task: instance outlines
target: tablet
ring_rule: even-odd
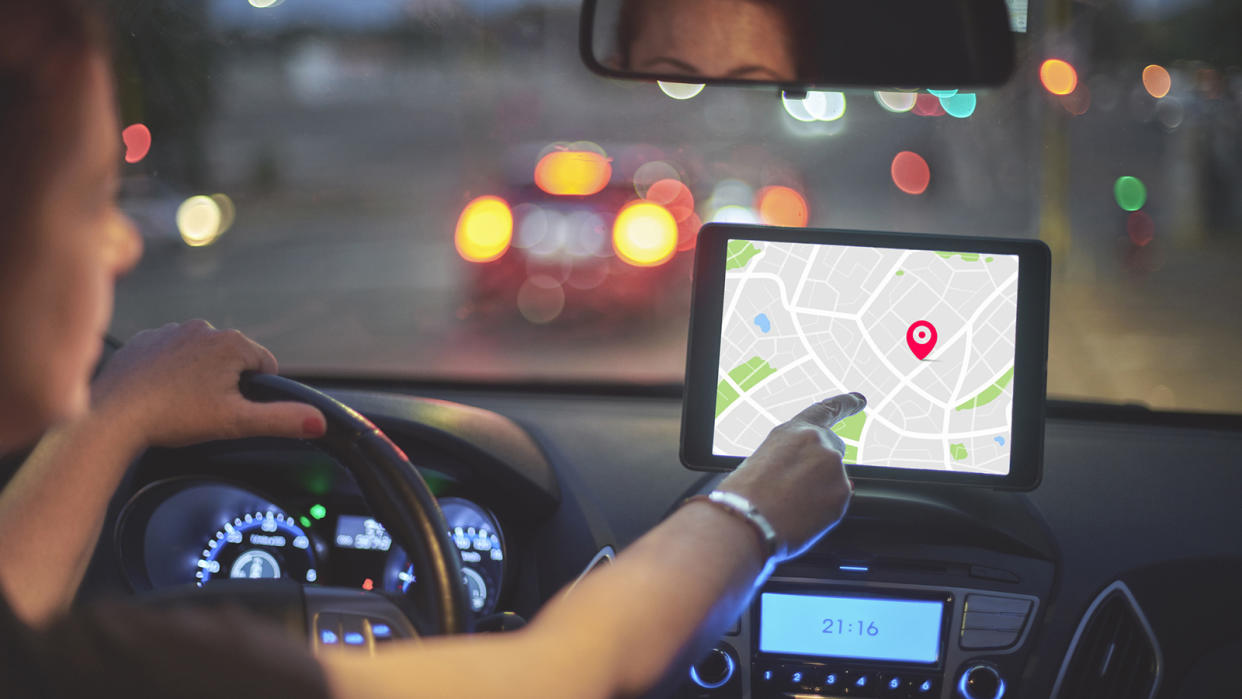
[[[755,450],[771,430],[818,400],[857,390],[868,398],[866,410],[832,427],[845,443],[844,460],[851,478],[941,482],[1026,490],[1034,488],[1041,479],[1051,257],[1047,246],[1036,240],[796,229],[710,223],[701,230],[697,245],[681,442],[682,463],[695,470],[731,470]]]

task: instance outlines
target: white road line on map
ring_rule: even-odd
[[[888,272],[887,276],[883,277],[879,286],[871,292],[869,298],[859,310],[857,315],[860,319],[866,312],[881,292],[891,280],[896,278],[896,273],[914,251],[906,250],[894,265]]]
[[[728,384],[737,394],[740,397],[744,392],[722,368],[720,375],[720,379]],[[734,406],[738,405],[737,399],[734,399],[734,402],[727,406],[716,419],[718,426],[725,416],[732,412]]]
[[[966,334],[966,341],[964,347],[964,354],[960,366],[956,383],[951,393],[950,406],[956,401],[968,370],[973,338],[973,324],[968,321],[964,327]],[[942,432],[948,433],[953,412],[946,406],[944,413]],[[943,443],[944,463],[948,464],[952,463],[952,456],[949,445],[949,440],[945,439]]]
[[[820,370],[825,378],[827,378],[832,385],[839,386],[843,385],[842,381],[831,372],[811,346],[804,330],[796,313],[791,313],[790,318],[799,339],[807,353],[812,359]]]
[[[962,432],[951,433],[947,434],[910,432],[898,427],[890,421],[879,415],[868,414],[868,420],[873,419],[894,431],[900,436],[918,439],[937,440],[964,439],[968,438],[995,435],[1000,431],[998,427]]]
[[[811,360],[811,357],[804,355],[804,356],[795,361],[780,368],[763,380],[765,384],[782,376],[792,370]]]
[[[787,307],[797,304],[800,297],[812,270],[814,261],[822,246],[813,246],[810,256],[804,261],[804,267],[802,275],[800,279],[788,306]]]
[[[751,396],[747,394],[743,394],[738,398],[755,408],[758,413],[769,420],[773,427],[783,423],[784,421],[777,418],[768,411],[767,409],[755,402]],[[738,404],[736,400],[734,404]]]

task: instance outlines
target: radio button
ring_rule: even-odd
[[[960,637],[960,644],[963,649],[974,650],[1008,648],[1017,642],[1027,622],[1032,605],[1031,600],[970,593],[966,598]]]
[[[938,695],[938,680],[933,677],[917,677],[910,681],[909,697],[933,697]]]
[[[975,612],[1016,614],[1024,616],[1029,613],[1032,603],[1030,599],[1004,597],[981,594],[970,594],[966,596],[965,609],[966,615]]]
[[[757,666],[755,669],[755,680],[757,684],[766,687],[775,687],[777,684],[779,669],[771,666]]]
[[[844,694],[851,697],[878,697],[879,683],[879,674],[871,671],[852,670],[845,673]]]
[[[898,674],[885,674],[878,677],[879,695],[883,697],[904,697],[909,683],[904,675]]]
[[[1017,642],[1020,631],[998,631],[969,629],[961,631],[960,644],[963,649],[975,650],[988,649],[1005,649]]]
[[[958,683],[958,693],[967,699],[1001,699],[1005,694],[1006,685],[999,673],[994,667],[980,663],[969,668],[963,672]]]

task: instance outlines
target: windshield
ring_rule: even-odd
[[[578,59],[578,2],[403,0],[150,0],[119,11],[117,58],[127,154],[122,204],[139,222],[148,250],[139,268],[120,284],[113,333],[123,339],[142,328],[191,317],[240,328],[274,351],[284,372],[509,381],[680,382],[683,376],[694,234],[704,220],[747,221],[829,228],[1043,238],[1054,250],[1049,386],[1050,396],[1194,410],[1237,411],[1242,371],[1232,355],[1242,337],[1234,307],[1242,296],[1242,82],[1236,36],[1242,21],[1230,0],[1135,0],[1095,2],[1013,3],[1019,67],[1008,87],[983,93],[823,92],[783,97],[777,90],[628,83],[596,77]],[[642,237],[643,225],[655,220],[674,232],[666,245]]]

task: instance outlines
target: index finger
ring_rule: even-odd
[[[864,409],[867,403],[866,398],[860,393],[855,392],[835,396],[815,403],[798,413],[790,422],[802,422],[821,427],[828,428],[840,420],[854,415]]]

